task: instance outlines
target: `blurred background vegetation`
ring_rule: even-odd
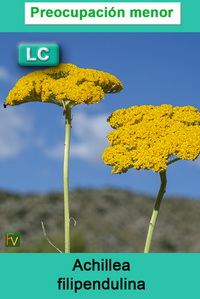
[[[141,194],[137,194],[126,191],[113,189],[102,189],[98,190],[90,189],[78,189],[70,193],[70,205],[71,215],[76,221],[75,227],[73,219],[71,221],[71,246],[72,252],[95,252],[114,253],[143,252],[146,235],[155,199]],[[63,251],[63,193],[52,193],[43,195],[37,194],[29,194],[23,195],[1,191],[0,194],[0,252],[57,252],[47,241],[44,236],[41,225],[41,220],[44,224],[45,228],[48,237],[54,245]],[[200,201],[183,198],[165,198],[162,203],[155,231],[151,252],[200,252]],[[21,232],[21,245],[17,248],[5,247],[5,232]]]

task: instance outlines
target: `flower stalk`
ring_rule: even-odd
[[[69,203],[69,164],[70,142],[71,120],[71,110],[73,106],[83,103],[88,104],[98,103],[103,99],[105,94],[110,93],[114,94],[121,91],[123,88],[121,81],[114,76],[108,73],[91,69],[86,69],[80,68],[72,64],[62,63],[55,67],[51,67],[42,71],[34,71],[19,79],[15,85],[10,91],[4,104],[4,107],[18,105],[29,102],[41,102],[52,103],[64,108],[65,122],[65,132],[64,155],[64,167],[63,171],[64,177],[64,229],[65,249],[65,253],[70,253],[70,226]],[[51,244],[45,233],[44,226],[43,228],[44,235],[50,244]]]
[[[149,225],[149,227],[146,240],[144,251],[144,253],[149,253],[151,245],[152,238],[154,230],[156,223],[157,218],[161,204],[164,194],[166,190],[167,181],[166,174],[166,170],[165,170],[159,173],[161,182],[159,191],[157,197],[156,201],[152,215]]]
[[[64,115],[65,113],[65,133],[64,154],[64,163],[63,170],[64,190],[64,229],[65,249],[65,253],[70,253],[70,225],[69,204],[69,163],[70,143],[71,123],[71,108],[68,104],[68,106],[65,106]]]

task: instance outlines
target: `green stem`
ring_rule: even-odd
[[[180,160],[180,158],[176,158],[172,160],[167,163],[167,166],[175,162]]]
[[[71,121],[71,107],[67,106],[65,110],[65,134],[64,153],[64,180],[64,227],[65,233],[64,231],[65,237],[65,253],[69,253],[70,251],[70,225],[69,206],[69,180],[68,176],[69,170],[69,159],[70,145],[70,141]]]
[[[149,253],[152,239],[153,233],[156,223],[156,221],[161,203],[163,197],[166,189],[167,180],[166,177],[166,171],[162,171],[161,173],[160,171],[160,178],[161,182],[159,192],[157,196],[156,202],[154,208],[151,219],[149,225],[149,227],[146,240],[144,251],[144,253]]]

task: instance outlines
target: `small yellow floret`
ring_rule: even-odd
[[[155,172],[161,172],[167,168],[167,164],[170,160],[174,156],[180,159],[186,159],[193,160],[197,158],[200,153],[200,114],[197,108],[189,106],[183,107],[173,107],[165,104],[160,106],[145,105],[141,106],[134,106],[127,109],[121,109],[114,112],[108,119],[111,127],[116,129],[107,135],[110,145],[104,152],[102,157],[106,164],[113,166],[112,173],[120,173],[125,172],[132,167],[136,169],[151,169]]]

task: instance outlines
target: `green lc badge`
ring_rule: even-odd
[[[24,66],[55,66],[59,64],[59,45],[55,44],[20,44],[18,48],[18,61],[19,65]]]

